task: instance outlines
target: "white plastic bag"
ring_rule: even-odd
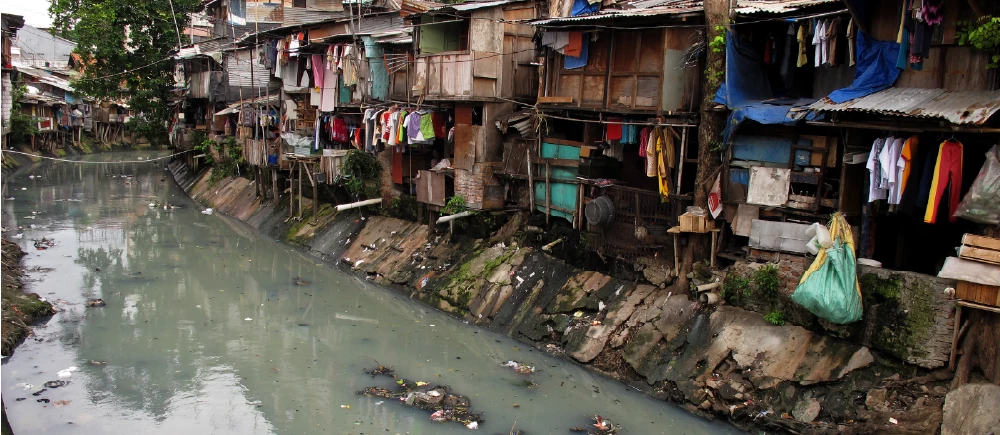
[[[960,203],[954,215],[972,221],[984,224],[993,225],[1000,225],[1000,151],[995,144],[986,154],[986,161],[969,190]]]

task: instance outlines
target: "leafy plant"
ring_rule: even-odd
[[[785,324],[785,320],[782,312],[778,311],[772,311],[764,316],[764,320],[765,320],[773,325],[779,326],[783,326]]]
[[[722,284],[720,294],[725,300],[730,301],[745,292],[752,292],[751,287],[751,281],[745,276],[735,271],[728,274]]]
[[[715,29],[716,36],[709,42],[709,46],[713,52],[718,53],[722,53],[725,49],[726,44],[725,33],[725,26],[717,25]]]
[[[992,54],[990,61],[985,68],[990,69],[997,68],[1000,64],[1000,23],[1000,17],[984,16],[974,21],[957,21],[957,30],[958,45],[970,45],[979,50],[985,51]]]
[[[778,274],[778,268],[774,263],[769,263],[759,268],[754,272],[753,279],[754,287],[765,297],[771,297],[777,295],[779,290],[780,282]]]
[[[344,184],[348,191],[356,197],[374,198],[379,195],[380,189],[379,187],[382,173],[382,166],[374,155],[358,150],[351,150],[345,155],[342,166],[342,174],[344,178]]]
[[[450,215],[458,213],[466,210],[467,206],[465,199],[461,195],[456,195],[448,199],[445,206],[441,211],[441,214],[446,215]]]
[[[27,89],[25,85],[20,85],[12,89],[12,99],[10,119],[10,132],[9,139],[12,145],[21,145],[30,142],[30,137],[38,133],[37,124],[39,120],[35,117],[22,112],[19,100],[27,93]]]

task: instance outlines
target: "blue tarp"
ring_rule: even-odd
[[[857,35],[857,58],[855,79],[850,86],[834,91],[827,97],[835,103],[840,103],[872,94],[892,86],[901,71],[896,65],[901,45],[893,41],[876,41],[858,30]]]
[[[775,99],[761,58],[747,41],[742,40],[731,32],[726,33],[726,52],[725,81],[720,87],[714,100],[717,103],[726,105],[732,112],[723,133],[725,144],[731,143],[732,137],[738,126],[746,120],[751,120],[764,124],[775,124],[794,125],[805,113],[790,114],[791,108],[810,104],[815,99]]]
[[[576,16],[592,14],[598,12],[600,4],[600,2],[595,3],[591,4],[586,0],[575,0],[573,4],[571,12],[571,16]]]

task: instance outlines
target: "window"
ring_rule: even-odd
[[[306,0],[293,0],[293,7],[300,8],[305,8],[307,7]]]
[[[457,20],[453,17],[426,17],[421,21],[419,47],[421,54],[430,54],[455,51],[464,51],[469,49],[469,20]],[[437,21],[445,21],[440,23],[434,23]]]

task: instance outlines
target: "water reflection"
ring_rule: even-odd
[[[725,433],[731,428],[702,420],[506,338],[478,330],[286,248],[223,216],[204,216],[166,176],[164,169],[148,164],[109,165],[40,165],[30,171],[41,178],[13,177],[8,187],[15,199],[4,203],[4,227],[37,225],[25,231],[24,247],[39,236],[56,238],[56,247],[32,253],[27,264],[57,268],[34,284],[33,290],[56,302],[62,311],[3,366],[3,395],[35,399],[19,383],[40,385],[68,366],[80,366],[68,386],[43,393],[44,397],[72,402],[61,406],[6,399],[17,433],[195,432],[200,433],[395,433],[428,434],[467,433],[462,426],[431,423],[425,413],[355,394],[356,390],[388,380],[367,378],[361,370],[379,360],[408,378],[446,384],[471,397],[475,409],[486,412],[485,433],[506,433],[514,421],[528,433],[562,433],[598,412],[625,425],[628,434]],[[543,370],[533,378],[541,385],[530,390],[519,385],[524,378],[498,365],[509,358],[538,364]],[[182,206],[171,211],[148,207],[153,199]],[[108,302],[104,308],[86,308],[84,300],[99,297]]]

